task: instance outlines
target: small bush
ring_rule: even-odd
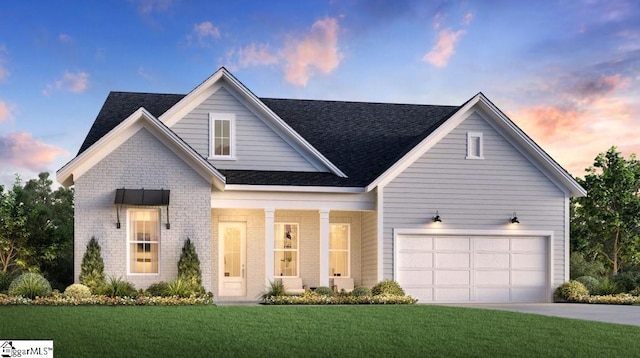
[[[187,238],[184,243],[178,264],[178,276],[181,280],[191,282],[192,286],[200,287],[202,284],[200,262],[197,254],[195,245],[191,242],[190,238]]]
[[[155,283],[149,286],[144,292],[148,295],[150,296],[163,297],[169,296],[168,291],[168,283],[163,281],[160,282],[156,283]]]
[[[611,278],[619,287],[622,292],[629,292],[635,289],[640,286],[640,272],[623,272],[616,275]]]
[[[362,286],[357,286],[353,288],[353,291],[351,291],[351,296],[356,297],[362,297],[373,296],[371,295],[371,291],[369,288]]]
[[[13,280],[10,285],[8,291],[9,295],[16,296],[20,296],[32,299],[36,297],[43,297],[51,295],[52,291],[50,283],[41,275],[34,273],[24,273]]]
[[[598,278],[607,274],[607,270],[602,262],[596,261],[588,261],[582,253],[572,253],[570,257],[570,278],[576,278],[582,276],[590,276]]]
[[[185,298],[203,293],[201,286],[197,286],[193,281],[188,281],[179,278],[167,284],[167,295],[171,296],[175,296]]]
[[[589,292],[589,294],[597,294],[599,291],[600,285],[600,281],[597,279],[591,276],[581,276],[575,279],[575,280],[585,285]]]
[[[91,296],[92,294],[90,288],[82,284],[72,284],[65,289],[64,294],[65,296],[77,298],[86,298]]]
[[[102,285],[98,290],[100,294],[110,297],[133,297],[137,296],[137,291],[135,287],[132,283],[127,281],[120,278],[110,277],[105,284]]]
[[[327,296],[329,297],[334,296],[334,292],[329,287],[323,286],[319,286],[321,287],[317,287],[314,292],[319,295],[323,296]]]
[[[101,248],[96,238],[92,237],[86,247],[85,253],[83,256],[81,266],[81,272],[79,278],[80,282],[90,288],[93,294],[97,293],[105,283],[104,264],[101,254]]]
[[[629,294],[633,296],[640,296],[640,287],[639,287],[635,289],[630,291]]]
[[[384,280],[375,285],[372,289],[371,292],[373,296],[383,295],[405,296],[405,292],[396,281],[390,280]]]
[[[269,281],[269,285],[267,286],[265,291],[260,295],[260,299],[264,302],[273,297],[281,296],[285,296],[286,294],[285,288],[282,282],[282,281],[277,280],[275,281]]]
[[[622,291],[619,285],[612,279],[608,277],[605,277],[600,281],[600,285],[597,294],[600,295],[614,295],[619,293]]]
[[[564,283],[557,288],[554,293],[554,298],[560,300],[569,301],[573,301],[582,296],[588,296],[589,292],[585,285],[575,280],[571,280]]]
[[[6,293],[11,283],[16,277],[14,274],[11,274],[7,272],[1,272],[0,270],[0,293]]]

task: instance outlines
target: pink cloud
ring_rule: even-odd
[[[53,162],[57,156],[69,154],[65,150],[45,143],[33,138],[30,133],[22,132],[15,132],[4,136],[0,136],[0,166],[9,166],[27,169],[36,172],[46,170],[47,166]]]
[[[450,58],[455,52],[455,47],[460,38],[465,32],[464,30],[459,30],[454,33],[450,27],[442,30],[438,33],[438,37],[436,43],[428,53],[424,55],[423,60],[437,67],[446,67]]]
[[[220,38],[220,30],[209,21],[206,21],[199,24],[194,25],[193,32],[198,38],[202,39],[207,37]]]
[[[269,50],[267,45],[261,44],[257,44],[253,43],[248,46],[237,51],[239,65],[242,67],[258,66],[263,65],[269,65],[277,63],[278,59],[276,55],[272,54]]]
[[[285,68],[286,80],[291,83],[297,85],[305,86],[312,74],[314,68],[326,74],[337,68],[343,56],[338,49],[338,37],[339,25],[335,18],[327,18],[317,21],[313,24],[309,33],[301,41],[291,40],[285,47],[283,53],[286,63]]]
[[[81,71],[74,73],[65,70],[62,79],[55,81],[55,83],[47,85],[43,92],[44,95],[50,95],[53,90],[64,90],[76,93],[80,93],[85,91],[88,86],[88,81],[89,75],[87,72]]]
[[[12,108],[4,102],[0,102],[0,123],[9,120],[13,118],[12,113]]]
[[[464,18],[463,19],[463,24],[468,26],[469,25],[470,25],[474,17],[474,13],[473,12],[469,12],[467,13],[466,13]]]

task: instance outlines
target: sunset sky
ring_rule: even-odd
[[[459,105],[481,91],[568,171],[581,178],[597,154],[614,145],[626,156],[640,152],[640,2],[620,0],[504,1],[401,1],[397,0],[255,1],[126,0],[82,1],[0,1],[0,184],[12,184],[15,172],[27,181],[43,170],[53,173],[74,157],[110,90],[186,94],[223,65],[259,97],[321,99],[380,102]]]

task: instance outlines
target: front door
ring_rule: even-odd
[[[242,222],[220,222],[219,227],[219,296],[246,296],[246,223]]]

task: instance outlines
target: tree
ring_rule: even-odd
[[[574,199],[572,205],[571,233],[575,242],[572,246],[574,250],[582,252],[588,257],[605,262],[613,274],[617,274],[623,267],[640,264],[640,163],[633,154],[627,159],[623,158],[614,146],[605,153],[600,153],[595,159],[593,166],[588,168],[584,179],[578,178],[578,182],[589,192],[586,197]]]
[[[18,197],[21,190],[21,183],[20,179],[17,175],[12,191],[5,191],[3,187],[0,190],[0,268],[3,273],[14,273],[26,268],[31,251],[28,245],[29,233],[27,229],[27,218],[23,203],[19,201]]]
[[[202,283],[200,263],[195,247],[189,238],[187,238],[184,243],[178,265],[178,278],[186,281],[190,283],[195,287],[201,287]]]
[[[104,262],[101,256],[101,248],[96,238],[92,237],[86,247],[86,250],[81,263],[81,272],[79,278],[80,282],[90,288],[93,293],[105,283]]]

